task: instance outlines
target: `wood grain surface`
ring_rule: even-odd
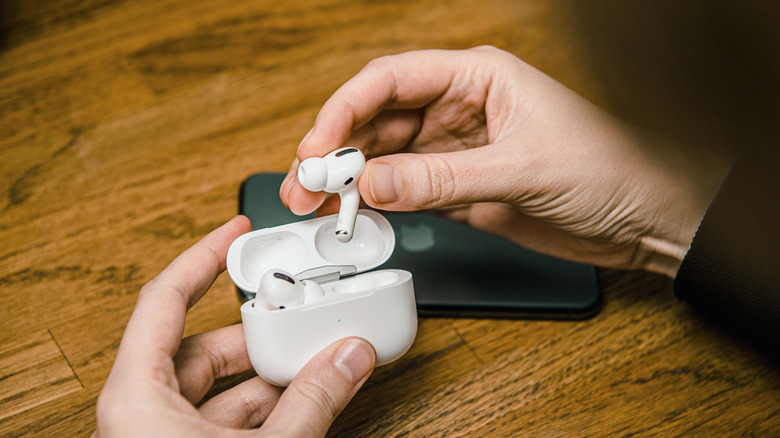
[[[487,43],[509,50],[620,117],[675,131],[680,112],[656,111],[668,94],[656,94],[639,82],[650,76],[620,74],[644,59],[639,45],[633,59],[604,57],[598,46],[611,40],[598,19],[605,12],[582,2],[529,0],[366,1],[310,0],[291,2],[235,0],[64,0],[60,2],[5,0],[0,11],[0,357],[0,436],[89,436],[95,427],[94,407],[140,287],[183,250],[236,213],[239,183],[252,172],[285,170],[324,100],[372,58],[422,48],[458,49]],[[331,436],[777,436],[780,432],[780,373],[770,357],[716,327],[674,297],[669,280],[647,273],[600,270],[604,301],[599,315],[585,321],[532,321],[424,318],[414,347],[401,361],[378,369],[333,426]],[[186,335],[240,322],[238,301],[230,279],[223,275],[187,317]],[[641,10],[610,8],[610,16],[636,19]],[[697,31],[703,24],[676,20],[676,27]]]

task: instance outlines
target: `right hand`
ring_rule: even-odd
[[[386,210],[440,209],[443,214],[537,251],[576,261],[618,268],[642,268],[675,276],[722,172],[722,166],[695,162],[670,143],[623,124],[567,88],[508,53],[488,46],[462,51],[419,51],[376,59],[345,84],[324,104],[309,134],[305,137],[280,192],[283,203],[299,215],[318,209],[332,212],[335,206],[321,193],[306,192],[294,178],[299,161],[345,146],[359,147],[370,158],[358,184],[362,198],[371,207]]]

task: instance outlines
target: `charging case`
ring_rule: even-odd
[[[344,243],[337,240],[335,234],[337,214],[245,233],[232,243],[227,253],[227,269],[233,282],[246,293],[256,294],[264,272],[273,269],[282,269],[294,274],[298,279],[315,281],[323,287],[324,295],[301,305],[275,310],[254,306],[254,299],[243,304],[240,309],[243,323],[247,349],[252,366],[260,377],[272,384],[286,386],[312,357],[336,340],[352,336],[362,337],[373,345],[377,354],[377,365],[383,365],[398,359],[411,347],[417,332],[417,313],[411,272],[395,269],[371,271],[389,259],[395,247],[395,233],[385,217],[371,210],[358,210],[352,241]]]

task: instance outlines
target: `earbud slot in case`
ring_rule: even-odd
[[[242,305],[241,311],[249,358],[258,375],[274,385],[286,386],[304,365],[317,353],[335,341],[350,336],[362,337],[373,345],[377,353],[377,366],[397,360],[411,347],[417,328],[417,316],[411,272],[396,269],[372,271],[390,258],[395,246],[395,235],[391,225],[381,214],[368,210],[359,210],[353,238],[350,242],[340,242],[335,238],[336,215],[328,216],[255,231],[240,236],[230,247],[227,257],[227,269],[234,283],[245,292],[256,293],[263,273],[272,269],[282,269],[295,274],[301,280],[316,281],[323,287],[324,295],[313,302],[278,310],[268,310],[250,300]]]

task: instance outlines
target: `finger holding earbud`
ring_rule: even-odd
[[[377,117],[384,110],[421,109],[451,89],[451,85],[465,63],[475,56],[486,56],[484,48],[465,51],[454,52],[438,50],[414,51],[372,60],[356,75],[341,86],[326,102],[318,114],[312,129],[299,146],[298,158],[302,160],[314,156],[322,156],[336,145],[344,145],[352,135]],[[404,124],[402,136],[409,137],[419,128],[417,123]],[[484,76],[469,75],[469,84],[474,86],[474,80],[484,80]]]
[[[328,99],[319,112],[313,126],[300,143],[297,153],[299,162],[311,157],[320,157],[340,146],[356,146],[373,155],[393,152],[406,146],[420,131],[426,105],[440,97],[448,90],[464,58],[474,51],[454,52],[430,50],[413,52],[384,57],[371,62],[354,77],[345,83]],[[324,197],[304,193],[293,180],[287,188],[282,188],[282,198],[285,205],[298,215],[313,212],[322,202]]]
[[[385,210],[410,211],[479,202],[509,202],[523,184],[524,172],[518,172],[518,159],[508,156],[499,145],[489,145],[484,147],[455,152],[436,154],[398,154],[383,156],[369,161],[358,185],[364,200],[369,206]]]
[[[297,177],[299,162],[296,158],[291,166],[288,174],[283,181],[280,187],[280,198],[284,206],[288,208],[296,215],[305,215],[311,213],[321,205],[327,196],[327,193],[321,192],[314,192],[307,190],[301,186]]]
[[[295,214],[299,216],[309,214],[316,210],[323,202],[328,195],[326,192],[311,192],[302,187],[296,178],[290,185],[283,199],[286,199],[285,205]]]

